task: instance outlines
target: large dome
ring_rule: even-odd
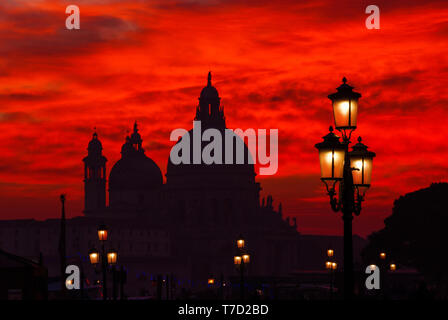
[[[193,164],[193,129],[188,132],[189,138],[189,159],[188,163],[174,164],[171,160],[171,156],[168,160],[167,171],[167,184],[177,183],[195,185],[202,185],[222,182],[227,184],[254,183],[255,174],[253,161],[249,150],[240,137],[232,132],[233,156],[233,160],[230,164],[226,164],[226,143],[227,137],[224,112],[220,104],[220,98],[217,89],[211,84],[211,72],[208,72],[207,84],[202,90],[199,99],[199,105],[197,108],[195,121],[201,121],[201,129],[195,127],[195,130],[201,130],[201,137],[205,129],[213,128],[220,131],[222,140],[221,159],[220,163],[207,164],[203,162],[201,157],[201,163],[197,164]],[[244,156],[242,163],[237,164],[237,148]],[[206,141],[201,143],[201,155],[204,149],[210,142]],[[187,134],[176,143],[186,143]]]

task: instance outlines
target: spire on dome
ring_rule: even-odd
[[[138,126],[137,121],[135,121],[133,131],[134,129],[134,133],[137,133],[138,131]]]
[[[208,75],[208,79],[207,86],[210,87],[212,86],[211,81],[212,76],[211,75],[211,71],[209,71]]]

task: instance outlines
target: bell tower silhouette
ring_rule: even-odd
[[[88,143],[88,155],[83,159],[84,165],[84,186],[85,190],[84,213],[86,215],[95,215],[102,211],[106,206],[106,163],[107,159],[102,154],[102,145],[95,130],[91,141]]]

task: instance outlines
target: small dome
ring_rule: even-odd
[[[89,142],[87,150],[88,150],[88,153],[90,156],[101,155],[102,149],[102,145],[100,141],[96,132],[93,135],[92,140]]]
[[[200,95],[200,98],[210,99],[211,98],[219,98],[219,96],[218,92],[216,88],[212,86],[207,86],[203,88]]]
[[[126,137],[126,141],[123,145],[121,151],[121,159],[117,161],[111,170],[109,177],[109,182],[110,190],[132,190],[139,191],[161,187],[163,183],[163,177],[160,169],[153,160],[146,156],[141,144],[142,144],[142,140],[139,133],[138,134],[137,122],[135,122],[133,135]]]
[[[151,189],[161,187],[163,183],[163,178],[161,170],[153,160],[149,158],[143,153],[138,153],[136,154],[126,156],[117,161],[111,170],[109,177],[109,183],[110,189]]]
[[[209,72],[208,75],[208,81],[207,86],[205,86],[202,90],[200,95],[200,99],[219,99],[219,95],[217,89],[211,85],[211,72]]]

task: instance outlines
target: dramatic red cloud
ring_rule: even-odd
[[[275,1],[161,0],[157,1],[125,0],[3,0],[0,5],[0,148],[0,203],[2,219],[55,217],[58,213],[58,194],[67,192],[69,216],[81,215],[82,206],[82,161],[94,127],[96,127],[110,168],[119,157],[120,148],[135,119],[139,121],[145,149],[165,173],[170,146],[169,135],[174,128],[190,128],[200,90],[206,83],[206,74],[211,68],[214,84],[221,94],[229,128],[279,128],[279,172],[273,177],[258,177],[263,186],[263,195],[272,194],[276,204],[282,202],[285,214],[297,217],[300,231],[307,233],[341,234],[342,228],[340,216],[331,212],[319,176],[319,164],[314,146],[327,131],[332,121],[331,105],[326,96],[334,91],[344,75],[361,94],[358,129],[355,133],[375,152],[373,185],[367,196],[363,213],[354,221],[354,232],[365,235],[382,226],[384,218],[391,213],[393,202],[399,195],[445,179],[448,171],[447,125],[447,60],[448,12],[446,1],[375,1],[381,11],[381,30],[367,30],[364,23],[367,1]],[[65,29],[65,7],[71,4],[79,5],[81,12],[81,30]]]

